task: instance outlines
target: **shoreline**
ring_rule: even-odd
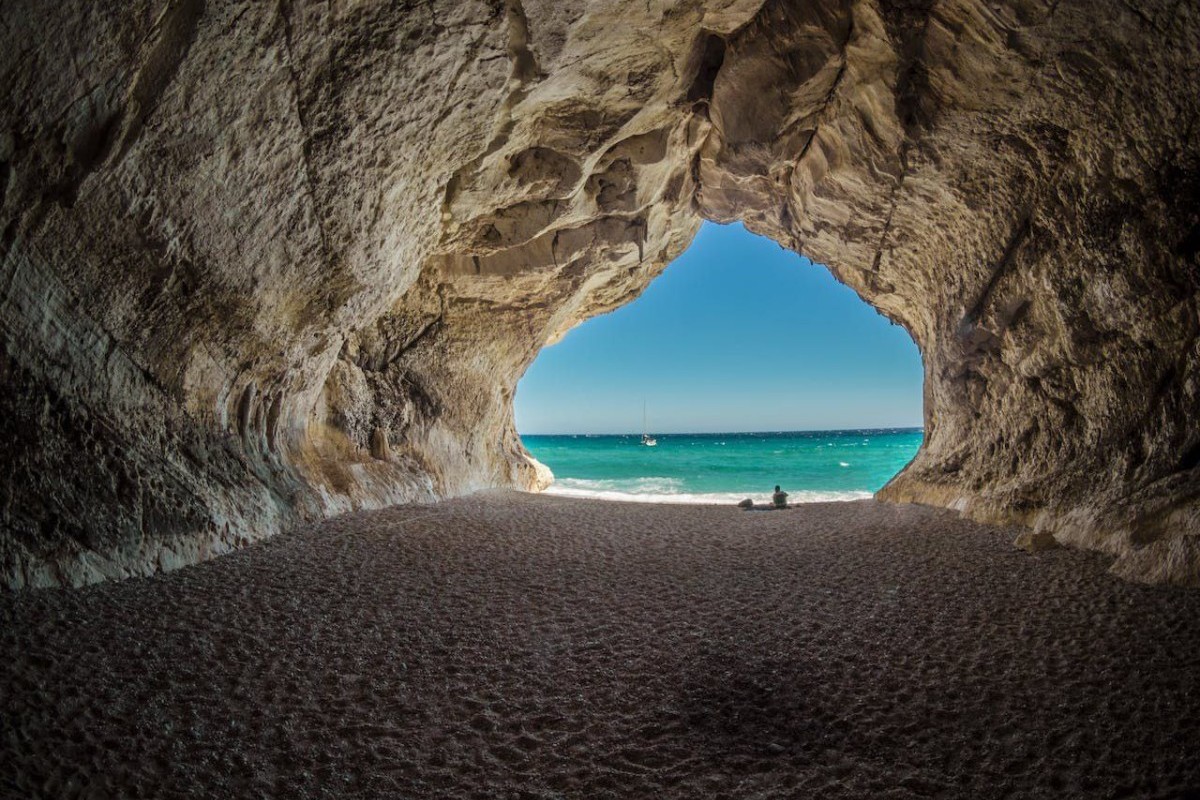
[[[918,452],[922,436],[920,429],[855,429],[831,431],[710,434],[663,434],[655,446],[644,446],[637,435],[526,436],[521,440],[548,480],[540,482],[550,493],[563,496],[649,503],[736,505],[748,498],[756,502],[769,502],[773,486],[782,485],[793,503],[863,500],[888,483]]]
[[[770,492],[730,492],[684,493],[670,494],[625,492],[617,490],[594,490],[560,486],[557,481],[536,493],[556,497],[603,501],[668,505],[735,506],[744,499],[750,498],[757,504],[770,502]],[[851,502],[872,499],[875,493],[867,491],[839,491],[797,490],[789,494],[789,505],[795,506],[829,502]]]

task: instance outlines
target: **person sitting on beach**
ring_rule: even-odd
[[[788,494],[782,491],[780,486],[776,484],[772,497],[772,501],[775,508],[786,508]]]

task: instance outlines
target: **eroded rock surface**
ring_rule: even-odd
[[[539,481],[511,424],[513,386],[541,347],[584,319],[633,299],[687,244],[702,219],[735,220],[817,260],[915,337],[926,363],[926,446],[880,496],[954,507],[980,519],[1021,522],[1060,541],[1114,553],[1117,572],[1141,580],[1200,581],[1200,383],[1200,134],[1200,11],[1191,3],[1048,0],[794,3],[732,0],[376,3],[15,0],[0,8],[0,263],[2,576],[10,586],[89,582],[193,562],[323,514]]]

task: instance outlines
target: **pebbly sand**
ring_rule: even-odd
[[[759,514],[721,507],[658,506],[495,493],[423,507],[348,516],[173,574],[83,589],[0,596],[0,793],[3,797],[774,798],[1138,798],[1200,797],[1200,592],[1126,584],[1107,574],[1103,558],[1070,550],[1028,555],[1011,547],[1013,533],[963,522],[948,512],[862,501]]]

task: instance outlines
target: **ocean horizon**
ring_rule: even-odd
[[[653,434],[658,444],[650,448],[641,444],[641,434],[528,434],[521,437],[526,449],[553,472],[556,480],[546,492],[559,495],[639,502],[729,504],[748,498],[767,503],[776,484],[788,492],[791,503],[841,501],[869,498],[913,458],[923,439],[923,427],[861,428],[833,430]]]

